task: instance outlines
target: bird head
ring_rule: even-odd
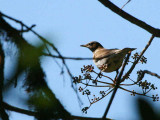
[[[91,41],[93,42],[90,42],[84,45],[81,45],[81,47],[85,47],[88,48],[93,52],[98,48],[103,48],[103,47],[100,43],[96,41]]]

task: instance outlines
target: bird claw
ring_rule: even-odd
[[[98,68],[102,71],[106,69],[108,67],[106,66],[108,65],[104,64]]]

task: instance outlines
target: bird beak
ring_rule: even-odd
[[[87,45],[79,45],[82,47],[87,47]]]

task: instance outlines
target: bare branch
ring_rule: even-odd
[[[96,58],[89,58],[75,57],[71,57],[59,56],[45,53],[43,53],[44,56],[53,57],[54,58],[63,59],[76,60],[89,60],[98,59]],[[102,58],[98,58],[101,59],[106,57],[100,57]]]
[[[152,97],[145,94],[141,94],[141,93],[134,92],[134,94],[145,96],[151,98],[152,98]],[[133,93],[133,91],[131,91],[119,86],[119,88],[123,90],[128,92]]]
[[[72,75],[67,65],[66,64],[64,59],[63,58],[63,57],[56,47],[51,43],[48,41],[43,37],[33,30],[31,29],[36,25],[31,25],[33,26],[29,27],[22,22],[11,17],[0,12],[0,16],[2,16],[14,21],[20,24],[25,27],[26,27],[27,30],[25,31],[31,31],[32,32],[40,39],[46,44],[50,45],[53,49],[54,50],[56,51],[59,56],[62,60],[63,63],[67,70],[67,71],[71,78],[72,78]]]
[[[136,62],[135,60],[131,67],[128,71],[124,76],[121,81],[122,82],[126,79],[133,70],[140,59],[141,57],[145,52],[151,44],[152,40],[154,39],[154,35],[152,35],[149,41],[143,50],[140,55],[137,59]]]
[[[98,85],[92,85],[80,82],[82,83],[80,84],[83,84],[87,86],[98,87],[113,87],[110,85],[105,86],[103,85],[104,86]]]
[[[111,93],[114,89],[111,89],[109,92],[99,99],[93,102],[92,103],[92,104],[98,102],[99,101]],[[105,117],[105,119],[106,119],[106,118]]]
[[[114,85],[113,83],[110,83],[97,80],[97,82],[105,84]],[[93,81],[96,79],[89,79]],[[81,80],[83,80],[82,78]],[[84,80],[85,80],[85,79],[84,78]]]
[[[40,40],[42,40],[45,45],[46,49],[48,49],[46,44],[48,44],[50,47],[51,45],[51,47],[58,55],[61,59],[63,64],[65,67],[69,76],[70,76],[71,80],[72,87],[76,93],[77,93],[77,89],[76,86],[73,85],[73,81],[72,80],[73,76],[68,66],[65,61],[65,60],[62,55],[59,51],[53,44],[48,41],[43,37],[36,32],[32,29],[30,29],[34,27],[34,25],[31,27],[29,27],[22,22],[9,16],[4,14],[0,12],[0,17],[2,17],[2,16],[14,21],[18,23],[23,27],[24,27],[29,31],[30,31],[36,35]],[[77,96],[77,97],[80,103],[82,103],[78,95],[78,93]],[[21,32],[21,31],[22,30],[18,31]]]
[[[119,86],[120,85],[121,77],[123,73],[125,67],[127,63],[127,61],[128,61],[131,54],[130,52],[128,55],[127,53],[127,56],[125,60],[123,65],[122,66],[121,70],[116,80],[116,84],[113,92],[107,107],[103,116],[102,119],[105,119],[109,110],[111,105],[116,93]]]
[[[23,109],[16,107],[10,105],[4,102],[3,103],[3,107],[8,110],[20,113],[25,114],[31,116],[35,116],[33,117],[39,116],[39,113],[37,112],[32,111]],[[86,117],[74,116],[70,116],[72,117],[67,119],[75,120],[73,119],[82,120],[101,120],[101,118],[92,118]],[[53,116],[51,117],[55,118],[55,116]],[[105,118],[107,119],[105,120],[111,120],[109,119]]]
[[[113,82],[113,79],[105,75],[102,74],[100,75],[109,79]],[[94,71],[93,72],[98,75],[98,73]]]
[[[145,70],[143,71],[144,75],[145,73],[156,77],[160,79],[160,75],[157,74],[147,70]]]
[[[128,0],[122,7],[121,9],[122,9],[132,0]]]
[[[8,110],[20,113],[25,114],[31,116],[35,116],[35,117],[39,114],[37,113],[32,111],[26,110],[16,107],[10,105],[4,102],[3,103],[3,107]]]
[[[138,19],[124,11],[118,7],[108,0],[97,0],[100,2],[105,6],[107,7],[115,13],[122,17],[123,18],[136,25],[142,28],[150,33],[156,37],[160,37],[160,29],[155,28],[148,24]]]

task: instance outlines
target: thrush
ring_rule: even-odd
[[[118,75],[118,70],[122,65],[123,60],[127,53],[128,53],[136,49],[137,48],[132,48],[116,49],[105,49],[99,42],[93,41],[87,44],[83,45],[80,46],[88,48],[93,52],[93,60],[96,66],[100,69],[101,69],[102,72],[111,72],[116,71]]]

